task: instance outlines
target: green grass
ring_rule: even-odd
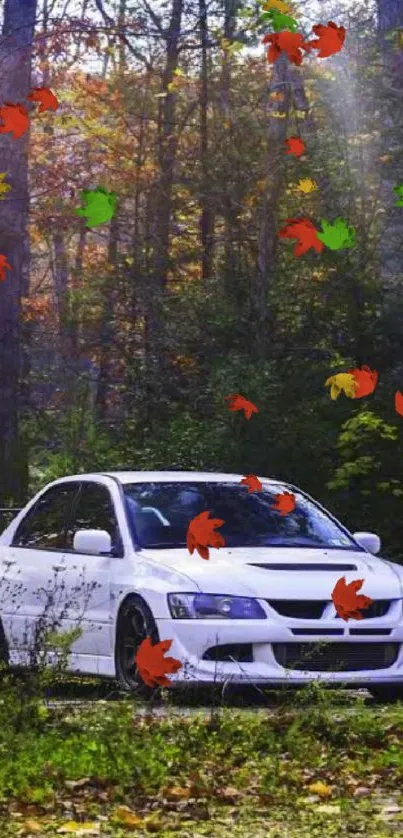
[[[171,696],[166,717],[139,716],[134,701],[98,702],[86,709],[47,708],[42,700],[10,683],[0,694],[0,831],[1,836],[56,835],[147,836],[222,836],[227,831],[246,838],[317,838],[345,835],[364,835],[376,838],[403,834],[403,706],[365,706],[364,702],[345,695],[340,702],[316,688],[289,700],[284,694],[283,704],[256,712],[234,708],[216,708],[210,715],[195,711],[192,717],[180,717]],[[88,831],[79,831],[81,822],[89,822]],[[322,785],[310,790],[309,786],[318,782]]]

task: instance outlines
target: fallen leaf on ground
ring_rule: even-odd
[[[137,815],[127,806],[122,805],[117,807],[112,814],[112,818],[120,823],[129,827],[134,827],[139,826],[143,823],[143,819]]]
[[[329,797],[332,793],[333,787],[322,781],[318,781],[313,783],[308,786],[308,789],[312,792],[322,797]]]
[[[57,830],[57,834],[72,834],[80,838],[80,836],[95,835],[100,835],[100,822],[84,822],[68,821]]]

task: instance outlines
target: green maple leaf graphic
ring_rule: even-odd
[[[393,192],[401,199],[395,202],[395,206],[403,206],[403,184],[402,184],[393,188]]]
[[[332,224],[325,220],[321,221],[323,233],[317,233],[317,238],[327,247],[333,250],[345,249],[353,247],[355,244],[356,231],[354,227],[348,226],[345,219],[339,216]]]
[[[294,32],[297,30],[298,24],[296,20],[290,16],[282,13],[276,10],[271,10],[264,13],[259,19],[259,23],[269,20],[276,32],[284,30],[288,30]]]
[[[80,194],[80,200],[87,205],[83,208],[75,208],[76,214],[83,217],[87,217],[86,227],[96,226],[108,222],[113,216],[115,212],[117,203],[117,197],[116,193],[110,192],[100,186],[94,190],[83,190]]]

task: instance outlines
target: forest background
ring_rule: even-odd
[[[263,6],[238,0],[137,0],[108,3],[103,0],[5,0],[0,51],[1,101],[24,102],[31,87],[48,85],[60,101],[57,111],[38,114],[30,103],[31,129],[20,139],[0,134],[0,168],[12,190],[0,195],[0,249],[11,265],[0,287],[0,506],[19,506],[48,481],[69,473],[114,469],[191,469],[271,476],[295,483],[318,499],[353,530],[375,530],[383,541],[382,555],[403,562],[403,419],[394,408],[394,392],[403,389],[403,207],[397,207],[393,187],[403,183],[403,1],[293,3],[300,30],[310,37],[313,24],[334,21],[348,30],[345,45],[337,56],[321,60],[312,52],[298,69],[283,57],[270,66],[261,39],[270,28],[257,24]],[[316,223],[342,216],[358,231],[354,249],[294,256],[294,246],[276,235],[288,218],[302,215]],[[324,382],[329,376],[365,364],[380,374],[374,394],[363,399],[331,398]],[[118,194],[118,209],[110,223],[90,230],[76,212],[82,190],[102,186]],[[228,410],[225,395],[239,392],[260,408],[250,421]],[[301,158],[286,155],[285,139],[293,134],[303,138],[307,150]],[[319,188],[305,195],[297,186],[302,178],[312,178]]]

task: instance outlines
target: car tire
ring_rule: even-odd
[[[380,686],[371,687],[369,691],[376,701],[380,703],[392,703],[396,702],[400,700],[403,702],[403,685],[378,685]]]
[[[140,644],[146,637],[150,637],[153,645],[159,641],[158,630],[151,611],[145,602],[139,596],[131,595],[124,603],[118,615],[115,652],[115,664],[116,678],[121,688],[126,692],[142,698],[150,698],[159,688],[147,686],[142,679],[135,664],[135,657]]]

